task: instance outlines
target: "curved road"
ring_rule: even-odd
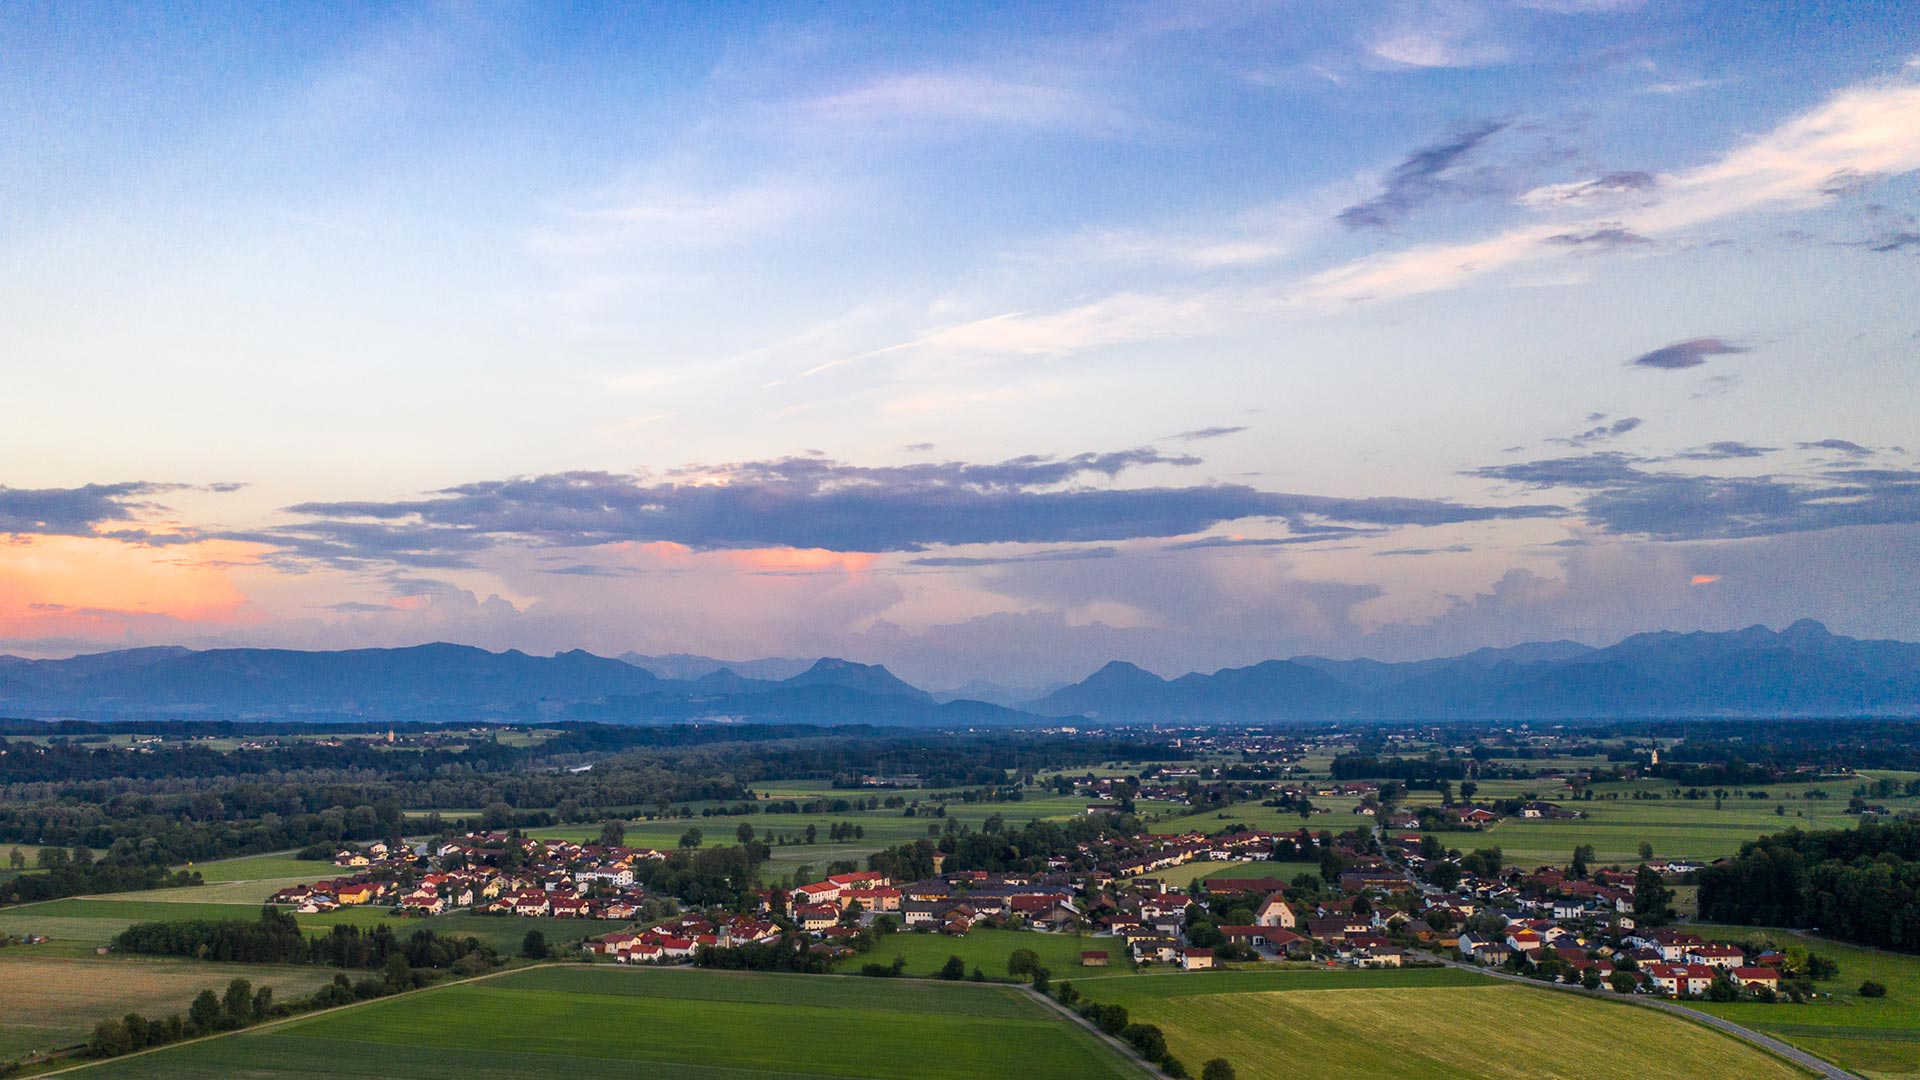
[[[1774,1037],[1714,1015],[1665,999],[1635,995],[1622,995],[1609,990],[1588,990],[1583,987],[1558,983],[1549,984],[1536,979],[1465,963],[1429,953],[1422,955],[1448,966],[1520,983],[1537,988],[1563,991],[1615,1001],[1621,1003],[1664,1010],[1707,1025],[1756,1045],[1830,1080],[1863,1080],[1856,1075]]]

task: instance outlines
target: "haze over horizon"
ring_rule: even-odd
[[[50,657],[152,644],[330,649],[453,641],[494,649],[849,657],[927,687],[1078,679],[1112,658],[1171,675],[1300,654],[1402,660],[1561,638],[1602,646],[1634,633],[1820,622],[1855,638],[1920,638],[1920,8],[1873,3],[1830,14],[1615,0],[1460,0],[1446,3],[1073,6],[934,14],[895,5],[699,10],[420,8],[282,11],[21,9],[0,23],[0,90],[14,106],[0,161],[0,337],[13,408],[0,443],[0,652]]]

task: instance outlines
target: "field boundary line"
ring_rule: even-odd
[[[1045,994],[1033,989],[1030,985],[1021,985],[1019,989],[1045,1003],[1049,1008],[1112,1048],[1143,1077],[1163,1077],[1163,1073],[1143,1058],[1132,1046],[1100,1029],[1070,1007]]]

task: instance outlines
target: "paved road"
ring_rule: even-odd
[[[1609,990],[1591,990],[1567,984],[1548,984],[1536,979],[1453,960],[1432,954],[1421,954],[1448,966],[1517,982],[1540,989],[1556,990],[1611,1000],[1626,1004],[1663,1010],[1703,1023],[1768,1050],[1831,1080],[1863,1080],[1858,1076],[1779,1039],[1720,1017],[1666,999],[1634,995],[1621,995]]]

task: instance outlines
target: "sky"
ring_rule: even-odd
[[[1377,4],[1198,1],[1157,4],[12,5],[0,27],[0,585],[0,651],[47,657],[150,644],[340,648],[458,641],[494,649],[853,658],[938,689],[982,678],[1018,688],[1078,678],[1114,658],[1170,675],[1299,654],[1411,659],[1529,641],[1818,620],[1853,636],[1920,639],[1920,5],[1892,1],[1761,5],[1615,0],[1395,0]]]

